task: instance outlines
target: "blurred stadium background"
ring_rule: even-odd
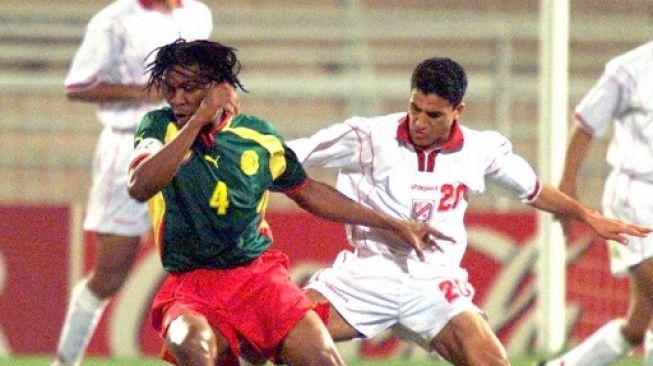
[[[273,120],[287,138],[301,137],[352,115],[371,115],[403,110],[409,93],[409,77],[414,66],[424,58],[436,55],[451,56],[467,69],[470,80],[463,123],[472,127],[497,129],[513,141],[514,149],[538,168],[538,58],[540,1],[532,0],[204,0],[214,10],[214,38],[238,48],[243,65],[242,80],[251,93],[240,95],[245,112]],[[90,182],[90,166],[98,131],[93,104],[67,102],[63,94],[63,79],[90,17],[110,0],[0,0],[0,302],[0,365],[47,364],[43,360],[10,358],[14,356],[44,356],[54,351],[71,284],[92,264],[94,236],[80,230],[80,221]],[[493,193],[472,200],[469,218],[470,250],[464,262],[477,289],[477,303],[488,311],[490,323],[514,357],[534,357],[538,354],[535,315],[538,295],[534,283],[537,219],[532,210]],[[653,2],[649,0],[570,0],[569,110],[598,78],[607,59],[651,39],[653,32]],[[572,344],[627,308],[627,283],[608,276],[605,247],[579,229],[578,237],[567,249],[566,340]],[[126,288],[111,304],[88,351],[92,357],[156,357],[159,344],[147,325],[148,300],[161,275],[156,256],[146,241],[140,260]],[[275,195],[271,203],[271,224],[279,246],[290,253],[298,283],[319,266],[327,264],[345,243],[343,229],[297,212],[283,197]],[[383,360],[425,362],[430,356],[391,337],[342,345],[343,355],[377,365]],[[604,142],[596,143],[582,171],[581,200],[598,209],[606,171]],[[310,171],[322,180],[333,181],[333,172]],[[563,141],[549,149],[565,149]],[[309,224],[315,231],[304,235]],[[569,113],[557,117],[569,120]]]

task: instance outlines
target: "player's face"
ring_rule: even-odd
[[[452,106],[449,101],[434,94],[425,94],[421,91],[413,88],[408,106],[409,124],[409,131],[413,144],[423,149],[435,147],[444,143],[448,140],[454,121],[458,119],[460,114],[464,108],[464,103],[462,102],[457,106]]]
[[[185,125],[198,108],[204,97],[208,91],[211,84],[207,79],[199,75],[199,67],[195,65],[189,68],[185,68],[178,66],[173,67],[166,72],[162,86],[162,94],[173,110],[175,116],[179,127]]]

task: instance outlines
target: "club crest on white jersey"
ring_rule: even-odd
[[[435,208],[435,201],[431,200],[419,199],[412,199],[411,219],[420,222],[430,222]]]

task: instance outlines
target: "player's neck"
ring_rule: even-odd
[[[140,4],[144,7],[149,9],[153,9],[159,11],[167,13],[182,5],[181,4],[181,0],[139,0]]]

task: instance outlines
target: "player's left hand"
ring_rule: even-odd
[[[628,244],[628,239],[626,235],[638,237],[645,237],[653,231],[651,228],[633,224],[616,219],[603,217],[597,210],[591,210],[588,214],[585,220],[588,225],[603,239],[616,241],[622,244]]]

